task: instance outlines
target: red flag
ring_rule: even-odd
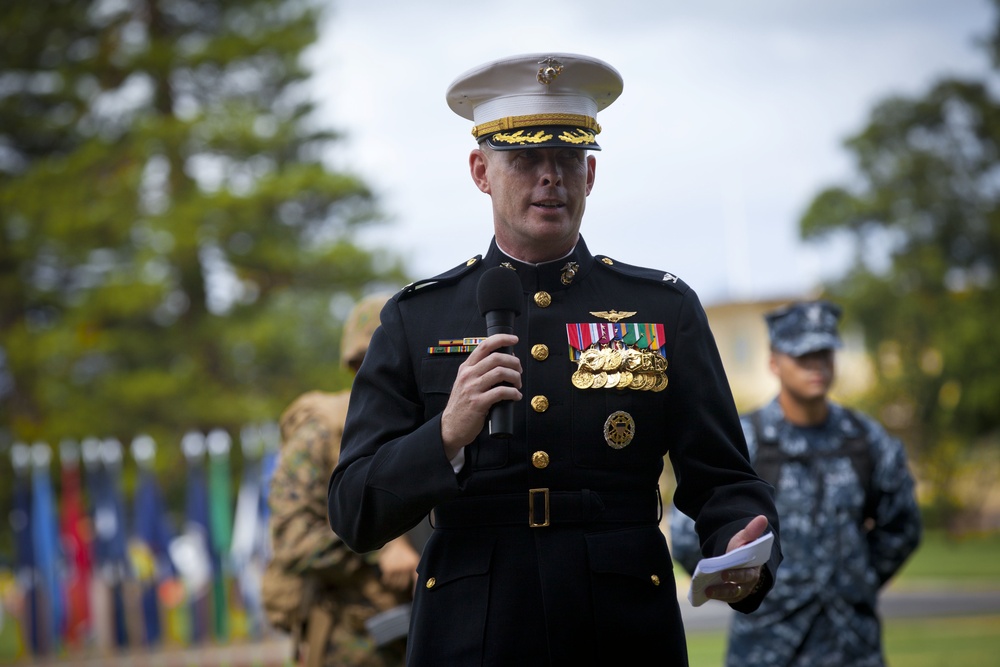
[[[89,591],[92,568],[90,547],[88,514],[85,510],[82,494],[79,450],[75,441],[64,441],[60,445],[62,499],[60,532],[67,571],[64,579],[66,608],[65,641],[68,647],[83,647],[91,634],[90,606]]]

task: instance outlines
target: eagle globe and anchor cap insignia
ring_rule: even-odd
[[[629,413],[624,411],[616,411],[609,416],[604,425],[604,437],[608,445],[615,449],[621,449],[630,444],[635,434],[635,421]]]
[[[537,79],[540,84],[547,85],[551,84],[555,79],[563,70],[563,64],[554,58],[549,57],[537,63],[542,66],[540,67],[537,74]]]

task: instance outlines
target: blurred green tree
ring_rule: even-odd
[[[937,82],[922,98],[888,98],[875,107],[865,129],[845,143],[855,159],[858,177],[854,187],[831,187],[816,195],[799,223],[803,239],[819,242],[839,233],[853,240],[854,266],[828,289],[846,308],[845,318],[858,322],[865,333],[878,381],[867,401],[888,426],[902,435],[914,454],[922,480],[928,483],[933,519],[955,528],[964,508],[975,511],[984,494],[997,480],[1000,461],[1000,347],[997,336],[1000,310],[1000,179],[1000,103],[995,96],[997,79],[990,74],[985,81],[948,79]],[[1000,25],[991,43],[994,65],[1000,64]]]
[[[400,259],[361,247],[355,233],[383,220],[370,189],[357,177],[324,164],[338,135],[317,124],[300,55],[315,40],[322,7],[310,0],[110,0],[92,3],[69,0],[5,0],[0,6],[0,425],[0,444],[112,435],[127,444],[135,434],[149,433],[161,444],[159,466],[177,469],[182,459],[177,445],[184,431],[224,428],[236,438],[244,424],[274,419],[300,391],[348,387],[350,376],[339,367],[339,328],[352,301],[367,291],[400,287],[406,280]]]

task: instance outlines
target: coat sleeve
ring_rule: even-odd
[[[919,545],[922,535],[922,522],[915,494],[915,484],[907,464],[907,457],[902,443],[888,434],[881,426],[870,419],[866,419],[870,437],[875,448],[876,460],[872,481],[873,490],[878,499],[875,510],[875,523],[867,535],[867,539],[871,563],[877,574],[880,585],[884,585],[902,566]]]
[[[725,553],[730,539],[756,515],[765,515],[775,536],[771,559],[765,564],[762,578],[765,584],[754,594],[731,607],[745,614],[757,608],[773,583],[781,557],[779,523],[772,486],[758,477],[750,463],[744,434],[718,350],[704,310],[693,291],[689,290],[680,309],[673,341],[668,408],[672,438],[670,457],[677,483],[673,502],[680,512],[693,518],[702,555],[717,556]]]
[[[426,419],[417,376],[408,346],[398,304],[395,300],[389,300],[381,312],[381,325],[374,334],[364,361],[354,381],[339,463],[330,477],[327,500],[330,525],[353,550],[363,552],[375,549],[412,528],[427,516],[434,506],[457,495],[460,489],[455,472],[445,456],[440,427],[440,414]]]

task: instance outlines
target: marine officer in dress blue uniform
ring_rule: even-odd
[[[657,484],[668,453],[677,478],[676,503],[696,518],[704,555],[720,555],[779,527],[771,488],[750,467],[740,421],[705,313],[693,289],[668,271],[632,266],[615,257],[592,253],[580,233],[586,200],[594,184],[599,112],[617,99],[624,87],[619,73],[605,62],[579,54],[545,53],[499,59],[461,75],[446,92],[450,108],[474,123],[470,170],[475,185],[492,199],[494,237],[486,251],[437,276],[408,285],[385,305],[367,357],[355,379],[340,461],[331,478],[328,505],[331,527],[356,551],[374,550],[433,513],[434,530],[421,556],[408,645],[409,665],[632,665],[653,655],[672,665],[687,665],[686,644],[666,538],[658,526],[663,510]],[[772,585],[781,557],[778,538],[764,566],[734,570],[710,594],[744,613],[756,609]],[[509,270],[515,276],[513,333],[488,333],[478,289],[483,274]],[[512,427],[507,437],[496,437],[490,408],[501,401],[513,401]]]
[[[837,329],[841,308],[825,300],[789,304],[766,315],[772,349],[770,365],[780,383],[779,394],[768,405],[741,418],[753,463],[764,479],[775,479],[784,561],[772,592],[754,613],[732,618],[726,665],[730,667],[882,667],[884,663],[876,595],[918,546],[921,534],[921,521],[903,445],[871,418],[827,399],[834,376],[834,350],[842,345]],[[671,517],[671,541],[675,558],[691,572],[701,554],[693,522],[675,507]]]

